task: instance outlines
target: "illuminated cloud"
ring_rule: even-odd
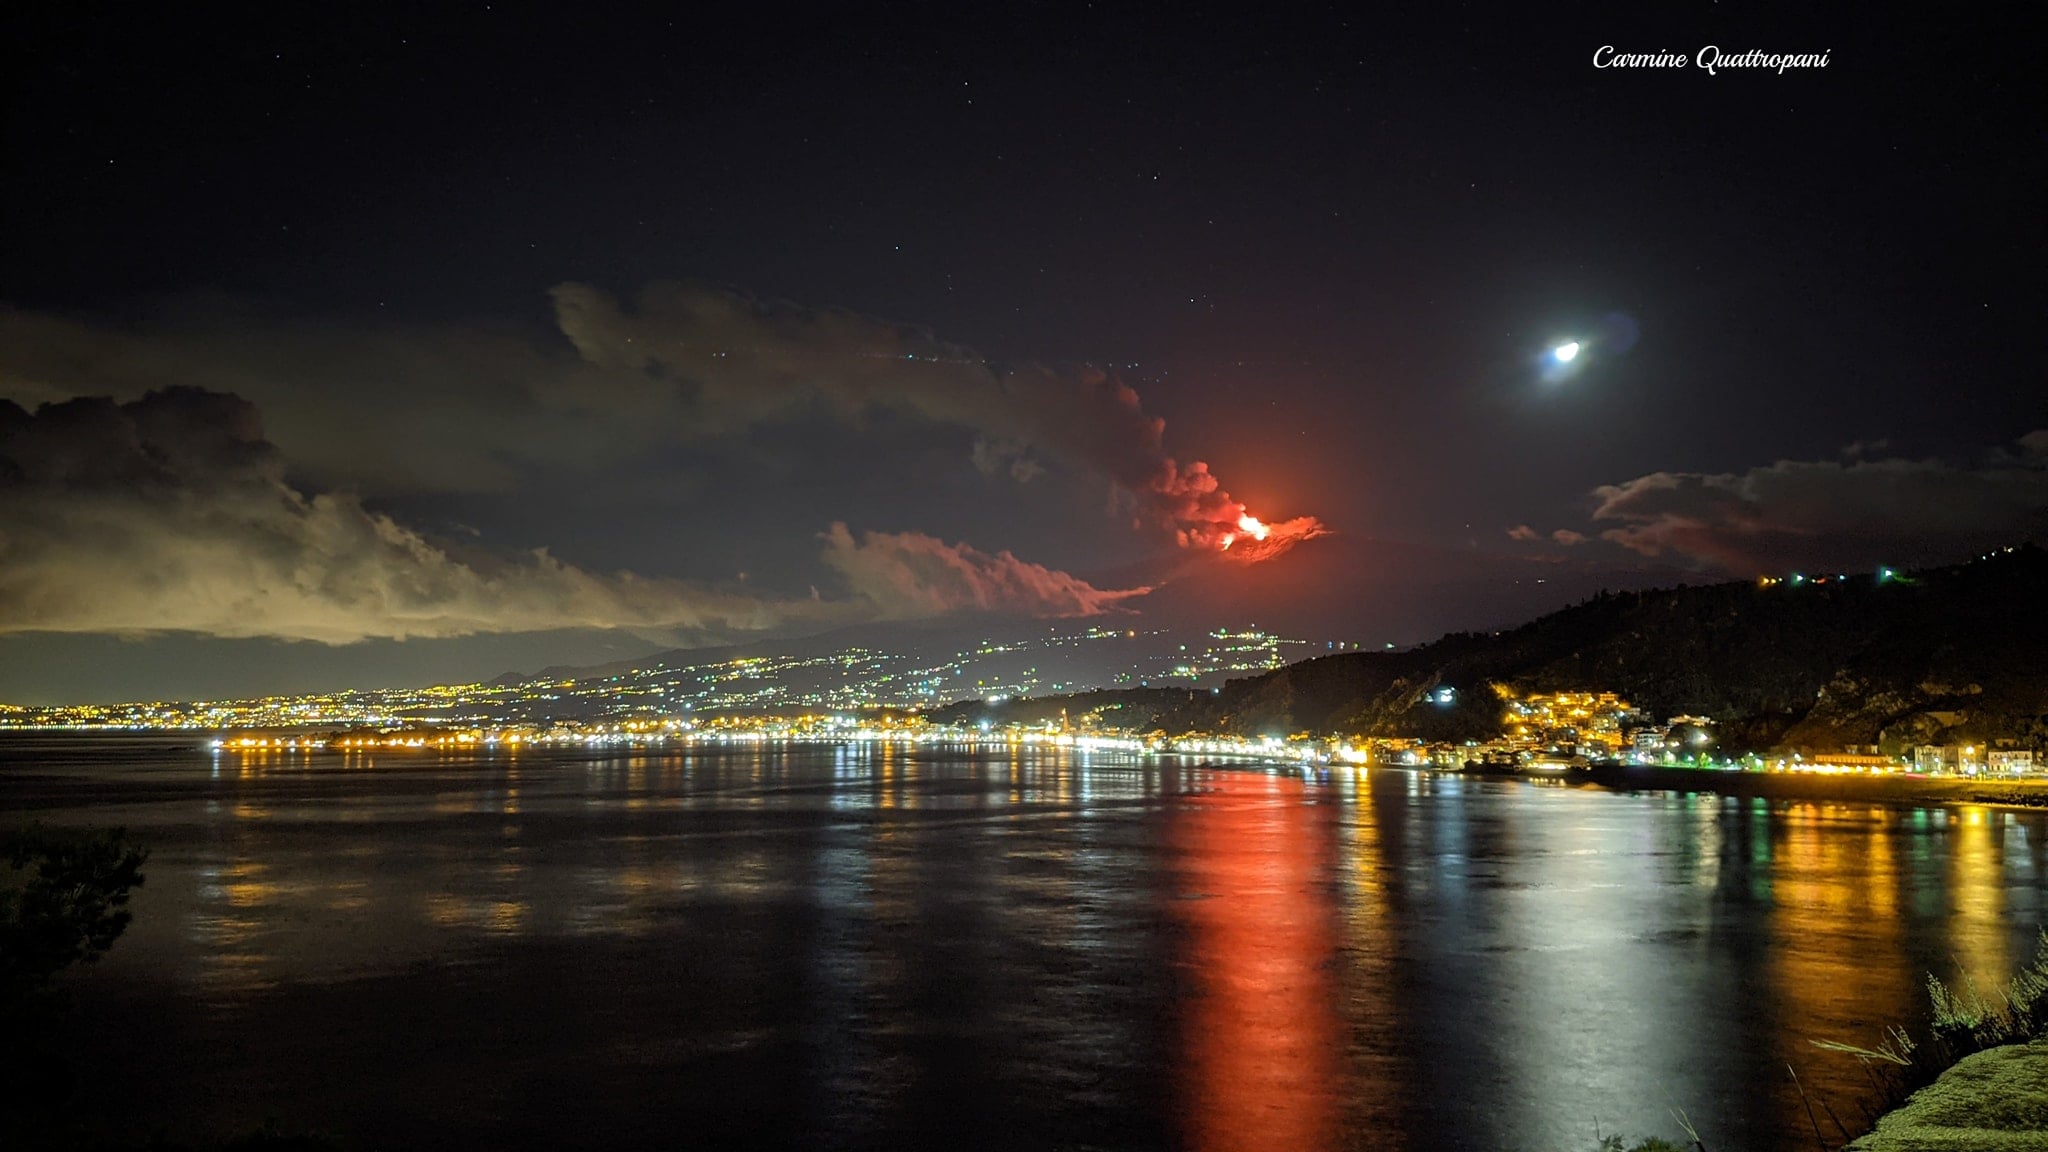
[[[866,532],[857,540],[843,523],[835,523],[822,537],[826,544],[824,562],[844,576],[855,598],[873,606],[882,618],[899,619],[972,612],[1052,617],[1096,616],[1117,610],[1123,602],[1150,593],[1149,587],[1105,591],[1069,574],[1022,560],[1007,551],[989,554],[963,544],[950,544],[925,534]]]
[[[345,493],[305,494],[285,482],[283,457],[264,439],[255,407],[232,395],[173,388],[125,404],[80,398],[31,413],[0,401],[0,631],[118,632],[187,631],[225,637],[265,636],[342,643],[373,637],[435,637],[573,627],[662,627],[687,633],[734,634],[781,626],[812,606],[776,604],[671,581],[590,573],[542,553],[467,562]]]
[[[1044,466],[1029,456],[1029,446],[1019,442],[977,437],[974,441],[970,458],[976,469],[986,476],[1006,474],[1019,484],[1028,483],[1044,474]]]
[[[1750,575],[1797,566],[1858,569],[1880,564],[1935,562],[2048,530],[2048,429],[2023,436],[2013,451],[1995,451],[1972,463],[1894,458],[1780,462],[1739,474],[1655,473],[1595,490],[1594,521],[1616,524],[1599,536],[1645,556],[1669,556],[1737,574]]]
[[[30,631],[128,633],[179,631],[223,637],[270,637],[344,643],[375,637],[439,637],[580,627],[648,629],[684,641],[973,609],[1037,615],[1095,614],[1138,592],[1102,592],[1073,577],[1001,553],[993,556],[923,537],[871,535],[857,547],[841,526],[828,539],[826,562],[852,584],[852,598],[779,600],[666,579],[589,572],[540,551],[518,556],[458,555],[343,492],[307,494],[285,481],[285,458],[264,436],[256,407],[234,395],[180,388],[149,393],[136,400],[77,399],[29,411],[0,400],[0,633]]]
[[[1568,547],[1584,543],[1588,538],[1585,534],[1569,529],[1557,529],[1546,535],[1526,524],[1511,527],[1506,534],[1512,540],[1525,543],[1535,542],[1547,539],[1556,544]]]

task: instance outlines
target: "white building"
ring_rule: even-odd
[[[1955,771],[1960,762],[1960,748],[1952,745],[1937,746],[1923,745],[1913,748],[1913,767],[1916,772],[1933,774]]]
[[[1987,771],[1992,774],[2011,775],[2031,774],[2035,771],[2034,755],[2031,750],[1996,750],[1987,752]]]

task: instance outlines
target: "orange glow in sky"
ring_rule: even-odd
[[[1247,512],[1241,512],[1236,521],[1235,530],[1223,532],[1214,539],[1218,550],[1237,562],[1253,563],[1273,558],[1291,549],[1300,542],[1327,534],[1327,530],[1320,520],[1312,516],[1299,517],[1270,525]]]

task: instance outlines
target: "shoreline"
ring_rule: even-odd
[[[1981,805],[2036,810],[2048,809],[2048,779],[1990,779],[1915,775],[1735,770],[1607,763],[1576,770],[1543,773],[1508,770],[1447,769],[1423,766],[1373,765],[1377,769],[1486,780],[1530,780],[1611,791],[1699,793],[1774,800],[1916,805],[1931,804]],[[200,737],[189,732],[60,732],[20,730],[0,733],[0,740],[47,738],[186,745],[201,752]],[[1211,752],[1198,755],[1171,752],[1145,754],[1218,769],[1265,771],[1302,767],[1299,761],[1276,758],[1266,752],[1248,752],[1242,756]],[[822,744],[847,743],[844,737],[817,741]],[[309,748],[299,755],[317,754]],[[432,754],[443,750],[417,750]]]
[[[1902,804],[1967,804],[2038,809],[2048,808],[2048,780],[1990,780],[1909,775],[1873,775],[1743,771],[1655,766],[1606,765],[1560,775],[1566,782],[1621,792],[1662,791],[1709,793],[1750,798]]]

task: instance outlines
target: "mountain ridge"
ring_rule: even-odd
[[[2048,552],[2030,544],[1995,551],[1968,563],[1913,572],[1711,584],[1605,594],[1496,633],[1456,633],[1407,650],[1351,652],[1313,658],[1175,701],[1133,701],[1118,709],[1118,725],[1256,735],[1326,733],[1452,741],[1486,739],[1501,733],[1504,713],[1499,692],[1613,691],[1656,716],[1704,715],[1718,722],[1723,749],[1827,751],[1874,746],[1894,755],[1926,742],[2048,749]],[[976,716],[971,704],[949,710]]]

